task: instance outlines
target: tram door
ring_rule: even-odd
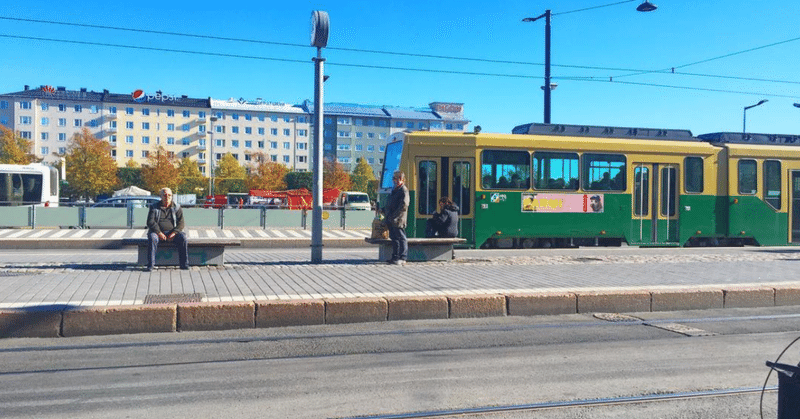
[[[416,220],[416,237],[422,237],[425,233],[425,224],[438,209],[438,202],[441,197],[448,196],[459,209],[459,236],[471,240],[473,236],[474,200],[474,159],[468,158],[433,157],[418,157],[416,163],[415,205],[414,212]]]
[[[791,219],[791,243],[800,243],[800,171],[791,171],[791,198],[790,202],[791,208],[790,207]]]
[[[633,182],[631,235],[630,239],[632,243],[646,245],[650,244],[673,245],[678,243],[678,203],[679,199],[678,182],[678,166],[673,164],[635,163],[633,167],[634,173]]]

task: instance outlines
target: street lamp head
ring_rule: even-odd
[[[639,5],[636,10],[642,12],[648,12],[653,11],[657,9],[657,6],[654,4],[649,2],[649,1],[645,1]]]
[[[799,108],[800,108],[800,103],[794,103],[793,106]]]

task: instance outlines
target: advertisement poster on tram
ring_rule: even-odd
[[[522,212],[573,213],[600,213],[604,212],[604,194],[569,194],[547,193],[524,193],[522,196]]]

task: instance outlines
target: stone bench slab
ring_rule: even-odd
[[[453,246],[456,244],[466,243],[466,239],[460,238],[408,238],[408,261],[449,261],[454,259],[454,251]],[[391,258],[392,250],[391,240],[387,239],[380,239],[364,238],[367,243],[379,245],[379,261],[385,262]]]
[[[190,266],[205,266],[209,265],[224,266],[224,251],[227,246],[241,246],[241,242],[237,240],[215,239],[188,239],[188,262]],[[179,254],[173,242],[160,242],[157,250],[155,262],[156,266],[177,266],[179,263]],[[138,264],[145,266],[148,264],[147,256],[148,248],[148,238],[127,238],[122,241],[123,246],[138,246]]]

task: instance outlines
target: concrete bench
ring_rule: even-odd
[[[227,246],[241,246],[241,242],[237,240],[215,239],[195,239],[188,239],[188,262],[190,266],[224,265],[224,251]],[[155,261],[156,266],[175,266],[179,265],[179,254],[173,242],[160,242],[157,251]],[[148,238],[125,238],[122,243],[125,246],[138,246],[138,264],[145,266],[148,264]]]
[[[465,243],[467,239],[461,238],[408,238],[408,261],[448,261],[454,259],[454,245]],[[391,258],[392,252],[392,247],[391,240],[387,239],[380,239],[364,238],[367,243],[379,245],[379,261],[387,261]]]

